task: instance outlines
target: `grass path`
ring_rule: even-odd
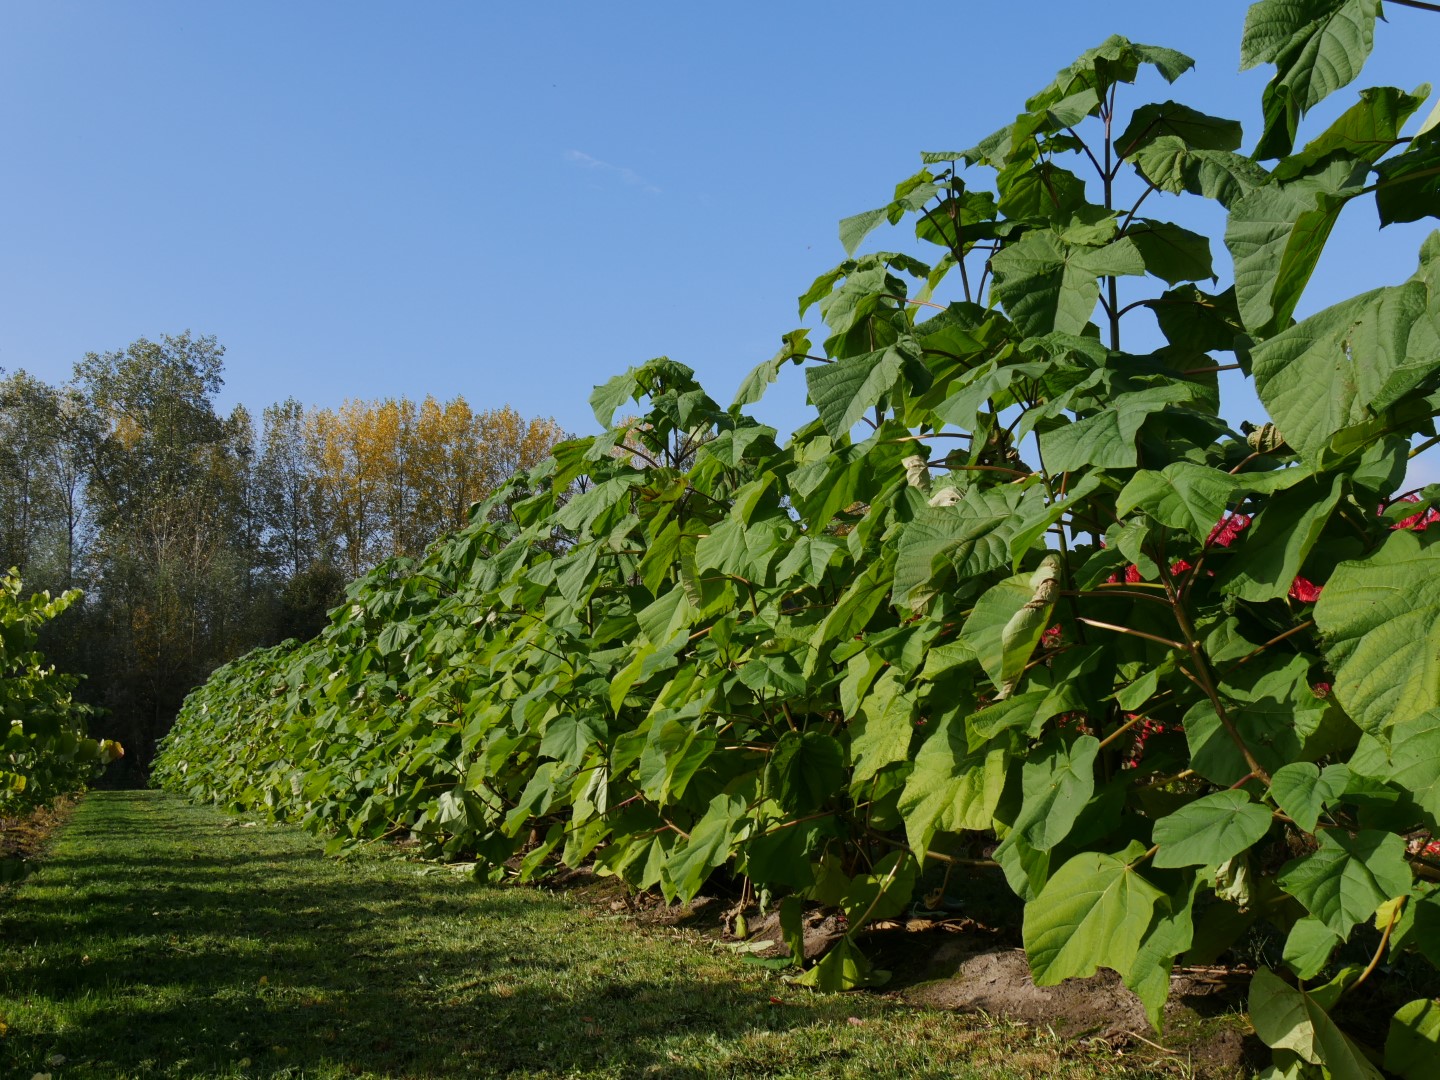
[[[674,931],[647,931],[542,890],[490,888],[451,871],[391,856],[324,859],[313,837],[291,828],[250,823],[153,792],[109,792],[86,796],[37,876],[0,900],[0,1075],[69,1077],[848,1076],[1091,1076],[1116,1066],[1010,1028],[988,1028],[947,1015],[912,1011],[873,996],[821,997]]]

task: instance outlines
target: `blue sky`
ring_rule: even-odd
[[[1213,3],[1199,22],[1193,6],[1162,2],[953,4],[934,9],[851,3],[612,4],[128,3],[11,1],[0,9],[0,365],[61,382],[80,355],[187,329],[216,336],[227,347],[225,403],[259,408],[287,396],[326,406],[350,397],[465,395],[471,404],[553,416],[577,433],[595,430],[586,401],[593,384],[660,353],[690,364],[721,403],[797,321],[795,297],[842,257],[837,219],[887,202],[895,182],[916,170],[920,150],[967,147],[1006,121],[1062,66],[1112,32],[1185,50],[1199,62],[1173,89],[1151,76],[1127,100],[1131,106],[1168,97],[1244,121],[1253,141],[1266,69],[1237,73],[1243,1]],[[1411,272],[1424,227],[1377,229],[1373,205],[1356,203],[1344,216],[1303,312]],[[1440,82],[1440,17],[1390,5],[1362,85]],[[806,418],[801,372],[790,368],[757,412],[786,433]],[[1309,121],[1311,135],[1354,97],[1351,87]]]

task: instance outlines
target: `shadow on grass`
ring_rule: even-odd
[[[707,980],[698,969],[705,957],[644,938],[539,892],[488,888],[391,859],[339,863],[318,857],[290,830],[227,828],[215,814],[187,809],[148,792],[93,794],[39,879],[9,900],[4,917],[0,991],[12,1030],[0,1050],[8,1074],[28,1076],[63,1055],[58,1076],[439,1076],[593,1072],[629,1075],[702,1076],[714,1073],[675,1054],[679,1037],[730,1039],[817,1022],[814,1010],[776,1008],[761,984]]]

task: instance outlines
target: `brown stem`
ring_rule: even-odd
[[[1130,628],[1082,617],[1076,620],[1080,623],[1098,628],[1139,637],[1182,651],[1186,651],[1186,645],[1169,639]]]
[[[1294,635],[1314,627],[1314,620],[1307,620],[1295,627],[1276,636],[1244,656],[1228,667],[1223,674],[1227,674],[1256,656],[1270,647]]]
[[[1376,950],[1369,963],[1357,980],[1343,992],[1349,994],[1366,981],[1376,968],[1386,948],[1394,926],[1404,905],[1406,897],[1402,897],[1392,910],[1388,921]]]
[[[1268,786],[1270,782],[1270,776],[1247,745],[1225,707],[1210,673],[1205,655],[1182,603],[1177,600],[1174,609],[1177,625],[1186,640],[1186,648],[1190,653],[1195,669],[1192,678],[1206,695],[1232,741],[1240,751],[1255,778],[1259,779]]]

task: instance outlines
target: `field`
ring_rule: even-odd
[[[977,1077],[1186,1075],[1182,1059],[1153,1068],[1101,1044],[1065,1043],[1043,1031],[909,1007],[875,994],[818,996],[688,932],[664,927],[638,928],[624,915],[550,891],[476,884],[463,872],[385,852],[364,852],[343,860],[323,858],[314,839],[296,829],[255,823],[152,792],[99,792],[86,796],[37,875],[4,898],[0,1012],[8,1029],[0,1046],[4,1075],[70,1077],[640,1076]]]

